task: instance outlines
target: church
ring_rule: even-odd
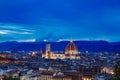
[[[73,41],[70,41],[66,46],[66,47],[64,52],[52,52],[51,49],[51,45],[50,44],[46,44],[46,50],[44,54],[41,50],[40,54],[43,55],[41,56],[47,59],[80,59],[79,51],[78,50],[77,46],[75,45]]]

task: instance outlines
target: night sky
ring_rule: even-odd
[[[71,39],[76,40],[104,40],[113,42],[116,41],[120,41],[120,0],[0,0],[0,42],[9,41],[25,41],[23,42],[30,41],[44,41],[42,40],[54,41],[67,40]]]

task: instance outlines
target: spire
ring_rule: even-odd
[[[40,51],[41,56],[43,52],[41,48]]]
[[[70,43],[73,43],[73,39],[71,37],[70,39]]]

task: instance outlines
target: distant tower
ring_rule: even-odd
[[[40,57],[44,56],[43,55],[43,52],[41,48],[40,50]]]
[[[51,49],[50,44],[46,44],[46,58],[49,59],[50,59],[50,58],[51,54],[50,56],[51,52]]]

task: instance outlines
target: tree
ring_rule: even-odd
[[[114,68],[115,78],[116,80],[120,80],[120,61],[118,61],[115,66]]]
[[[12,76],[7,77],[6,75],[3,80],[13,80]]]
[[[117,61],[115,65],[114,70],[115,76],[112,78],[108,80],[120,80],[120,61]]]
[[[20,80],[20,78],[17,78],[16,75],[14,79],[12,76],[5,76],[3,80]]]

